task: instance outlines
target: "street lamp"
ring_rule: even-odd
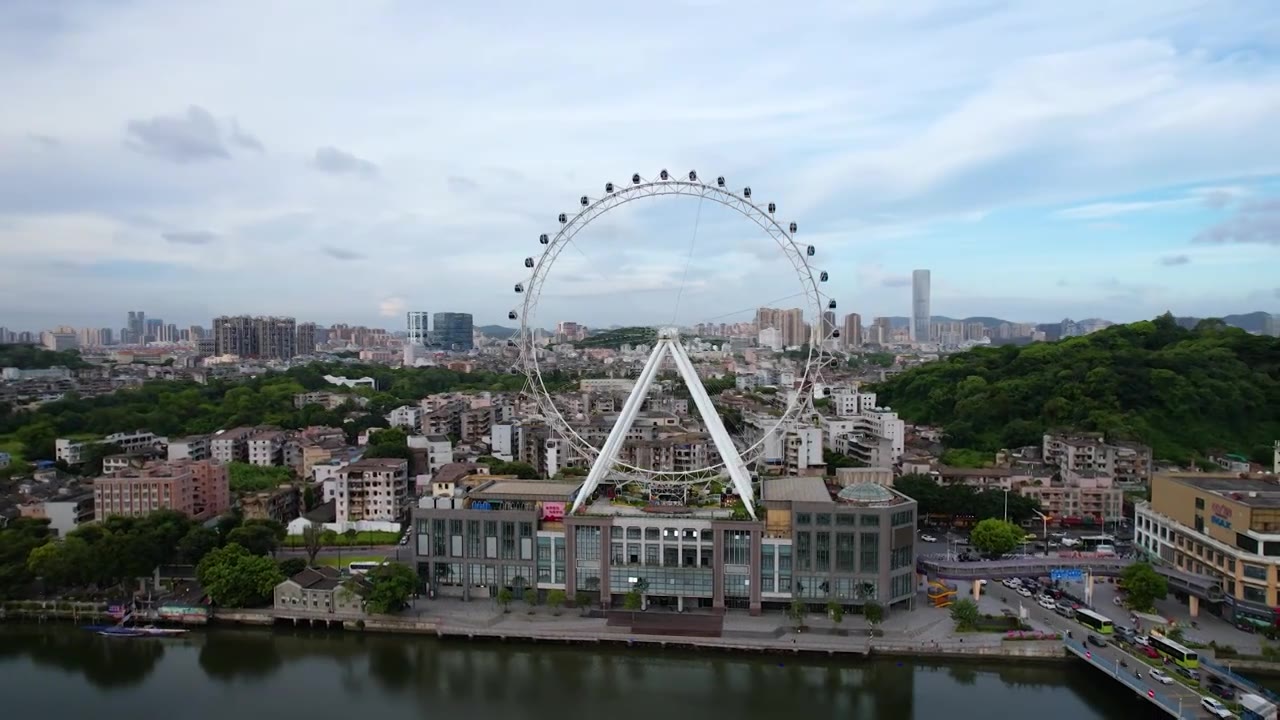
[[[1044,542],[1045,550],[1045,556],[1049,556],[1049,551],[1047,535],[1047,528],[1048,516],[1037,510],[1033,510],[1033,512],[1038,518],[1042,520],[1043,527],[1042,532],[1042,542]]]
[[[1010,489],[1009,487],[1003,488],[1004,494],[1004,522],[1008,523],[1008,500]]]

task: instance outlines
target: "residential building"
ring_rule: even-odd
[[[412,452],[424,451],[426,455],[426,468],[429,473],[435,473],[443,466],[453,462],[453,452],[451,440],[445,434],[433,434],[431,435],[412,435],[407,438],[407,443]]]
[[[815,468],[824,473],[826,466],[823,455],[822,429],[814,427],[796,427],[787,429],[785,441],[784,467],[787,475],[801,475],[810,474]]]
[[[932,317],[930,303],[930,271],[926,269],[917,269],[912,272],[912,309],[910,329],[910,338],[912,342],[921,343],[929,342]]]
[[[391,427],[405,427],[410,429],[410,431],[415,433],[419,430],[423,413],[423,409],[419,406],[411,406],[407,405],[396,408],[389,413],[386,418]]]
[[[298,355],[297,348],[298,333],[294,318],[276,317],[223,316],[213,319],[213,330],[216,354],[252,358],[286,360]]]
[[[239,427],[217,432],[211,437],[209,445],[211,458],[224,463],[248,461],[248,438],[255,433],[255,428],[245,427]]]
[[[275,587],[273,608],[277,614],[286,615],[290,613],[313,617],[320,615],[338,618],[359,618],[367,615],[365,597],[371,587],[360,577],[349,583],[338,569],[322,566],[307,569],[283,581]]]
[[[282,457],[286,436],[283,431],[272,429],[263,429],[255,432],[246,438],[247,457],[250,464],[261,466],[278,466],[282,464]]]
[[[300,514],[300,490],[293,485],[282,485],[272,490],[248,494],[240,497],[238,504],[245,519],[271,519],[286,525]]]
[[[488,437],[493,420],[493,407],[479,407],[461,411],[458,417],[460,441],[468,443],[474,442]]]
[[[490,453],[495,457],[508,462],[513,461],[518,444],[518,425],[512,423],[492,424],[490,435]]]
[[[336,508],[336,523],[343,524],[365,521],[398,522],[404,519],[411,505],[408,474],[408,462],[402,459],[386,458],[382,459],[363,459],[350,463],[337,472],[335,492]]]
[[[228,478],[225,466],[216,461],[184,461],[169,463],[155,463],[140,467],[131,467],[94,480],[94,506],[96,519],[101,520],[114,515],[136,517],[161,509],[176,510],[197,519],[205,519],[219,515],[229,508]]]
[[[118,445],[126,452],[130,452],[167,444],[167,439],[145,430],[130,431],[110,434],[98,441],[77,441],[66,438],[56,438],[55,443],[55,458],[68,464],[75,465],[83,462],[83,451],[90,445],[99,444]]]
[[[1064,470],[1080,473],[1094,472],[1112,476],[1118,483],[1133,484],[1146,482],[1150,477],[1152,462],[1151,448],[1141,444],[1123,441],[1106,441],[1101,433],[1084,433],[1062,434],[1047,433],[1043,436],[1042,457],[1047,464],[1054,465]]]
[[[1117,522],[1123,518],[1124,491],[1114,485],[1113,479],[1108,475],[1097,473],[1079,475],[1069,473],[1062,479],[1042,479],[1021,485],[1018,489],[1018,494],[1038,501],[1043,512],[1054,520],[1063,519],[1071,522],[1071,518],[1102,524]]]
[[[845,316],[843,323],[843,333],[844,347],[847,349],[853,349],[862,347],[863,343],[863,335],[862,320],[860,314],[856,313],[850,313]]]
[[[1151,501],[1136,504],[1135,546],[1157,560],[1187,573],[1205,576],[1218,580],[1224,596],[1220,614],[1232,620],[1274,629],[1280,619],[1280,487],[1275,477],[1243,476],[1232,473],[1156,473],[1151,480]],[[1192,616],[1198,611],[1198,601],[1191,599]]]
[[[56,537],[62,538],[83,523],[95,521],[94,493],[90,491],[71,496],[54,498],[18,505],[20,516],[36,519],[48,519],[50,528]]]
[[[202,460],[210,458],[211,437],[207,435],[193,435],[174,440],[169,443],[167,450],[167,457],[169,461],[186,460]]]

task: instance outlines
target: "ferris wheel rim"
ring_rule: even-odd
[[[593,200],[583,195],[581,208],[575,215],[561,214],[559,231],[539,239],[545,247],[539,255],[525,258],[530,271],[520,309],[520,364],[529,383],[529,391],[547,423],[576,450],[590,458],[598,457],[601,450],[581,436],[555,404],[542,376],[531,319],[535,317],[543,286],[559,255],[578,233],[602,215],[638,199],[679,195],[713,200],[755,223],[774,241],[791,262],[814,319],[808,338],[808,352],[797,392],[774,423],[766,427],[759,438],[740,452],[743,463],[749,465],[757,461],[763,452],[765,440],[786,423],[795,419],[806,407],[805,394],[811,394],[826,355],[823,346],[828,335],[824,330],[824,296],[815,275],[821,274],[807,261],[813,252],[812,246],[798,244],[792,231],[750,198],[750,187],[740,194],[726,188],[721,177],[713,184],[696,179],[696,173],[690,173],[689,181],[668,176],[664,170],[662,179],[646,180],[634,175],[629,186],[606,184],[606,195]],[[615,459],[614,467],[623,472],[657,478],[695,475],[721,471],[727,467],[724,462],[688,470],[668,471],[641,468]]]

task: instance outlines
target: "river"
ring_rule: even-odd
[[[731,717],[735,720],[791,720],[827,718],[870,720],[997,717],[1041,720],[1126,719],[1151,716],[1151,707],[1123,692],[1082,663],[988,665],[899,661],[823,662],[739,655],[608,651],[572,647],[441,642],[432,638],[314,631],[218,629],[198,631],[179,639],[107,639],[68,625],[0,624],[0,699],[6,717],[151,720],[305,720],[426,717],[534,720],[597,716],[611,720],[671,720]]]

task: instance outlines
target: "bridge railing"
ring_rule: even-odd
[[[1118,661],[1094,655],[1089,646],[1079,640],[1064,638],[1063,643],[1071,652],[1100,670],[1121,682],[1136,693],[1159,706],[1175,718],[1198,718],[1200,713],[1198,703],[1189,700],[1180,702],[1177,698],[1168,697],[1166,693],[1138,679],[1127,669],[1123,669],[1118,665]]]

